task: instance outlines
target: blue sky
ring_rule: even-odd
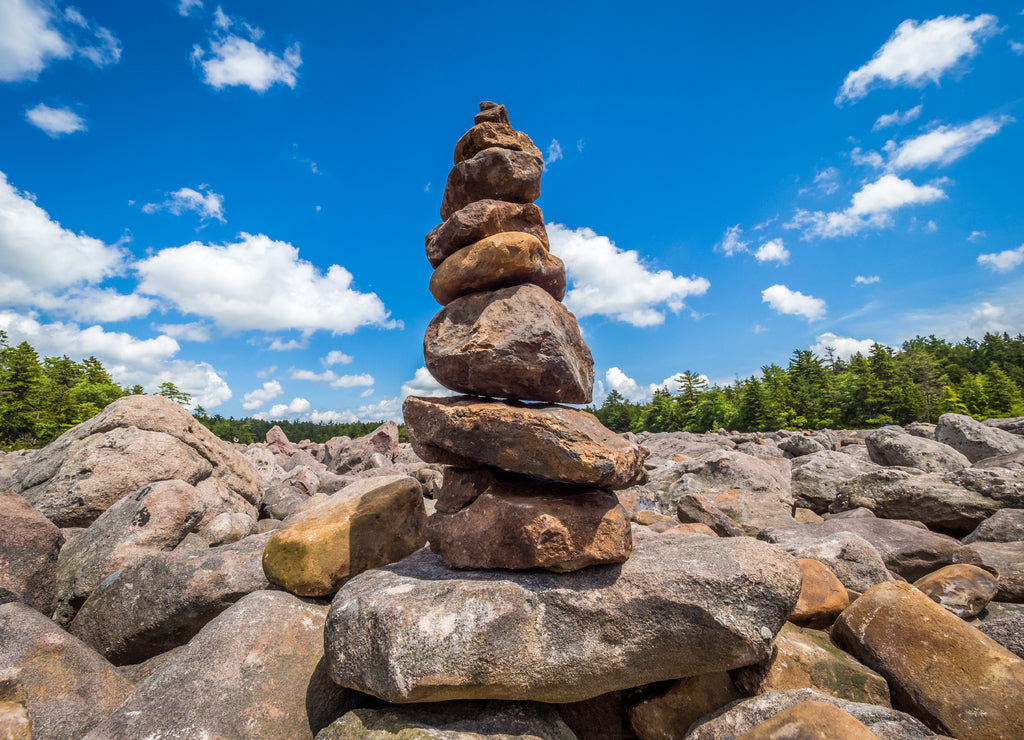
[[[1024,4],[915,2],[753,4],[411,3],[388,4],[183,0],[133,3],[0,0],[0,329],[50,355],[97,356],[124,384],[173,382],[213,413],[327,421],[397,418],[403,395],[440,392],[423,367],[422,334],[435,311],[422,237],[435,225],[454,144],[471,124],[479,100],[496,100],[548,156],[541,200],[554,252],[566,262],[570,284],[565,303],[575,312],[595,358],[597,402],[612,388],[637,401],[686,368],[723,383],[787,360],[795,348],[850,353],[875,341],[896,346],[915,334],[979,338],[987,331],[1024,332]]]

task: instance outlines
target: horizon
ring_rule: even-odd
[[[840,356],[931,334],[951,340],[1024,330],[1024,202],[1018,171],[1023,159],[1024,9],[1002,3],[872,3],[850,8],[637,8],[624,15],[603,4],[586,9],[527,2],[511,23],[500,7],[356,8],[170,0],[142,7],[12,0],[0,12],[0,294],[0,330],[48,355],[96,356],[121,385],[173,383],[213,415],[328,422],[398,420],[403,396],[444,393],[423,367],[422,333],[435,312],[422,237],[435,226],[453,149],[483,99],[506,104],[512,122],[546,154],[541,199],[553,253],[565,261],[570,285],[564,302],[577,316],[596,365],[595,406],[612,390],[638,402],[688,369],[723,385],[787,362],[794,350],[833,347]]]

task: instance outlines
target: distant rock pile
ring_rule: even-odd
[[[549,251],[542,213],[533,202],[539,195],[543,161],[539,150],[525,133],[513,130],[503,105],[483,102],[473,127],[458,141],[440,212],[445,221],[425,238],[426,255],[435,269],[429,290],[444,307],[428,325],[423,343],[427,369],[443,386],[467,395],[445,399],[408,397],[403,409],[414,450],[424,461],[447,464],[435,511],[427,523],[430,546],[450,566],[460,568],[541,568],[564,573],[596,564],[624,562],[630,556],[632,541],[629,517],[611,491],[645,482],[645,449],[606,430],[591,414],[557,404],[591,402],[594,376],[593,360],[573,315],[560,302],[567,286],[564,264]]]

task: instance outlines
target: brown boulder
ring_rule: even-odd
[[[872,588],[846,609],[833,626],[832,637],[845,649],[886,678],[892,690],[895,705],[913,714],[937,730],[964,740],[989,740],[1024,736],[1024,661],[938,605],[909,583],[889,582]]]
[[[997,593],[997,579],[984,569],[973,565],[956,564],[944,567],[916,581],[913,585],[931,599],[962,619],[967,619],[980,613]]]
[[[0,587],[11,592],[22,602],[48,616],[52,615],[57,602],[57,590],[56,583],[58,556],[65,539],[60,529],[19,495],[9,491],[0,491],[0,509],[3,513],[3,524],[0,528]]]
[[[836,646],[825,632],[786,624],[776,637],[773,653],[767,661],[731,671],[736,686],[748,695],[758,695],[780,690],[812,689],[840,699],[891,708],[889,688],[884,678]]]
[[[485,199],[505,200],[520,203],[533,203],[540,195],[540,183],[543,165],[542,158],[531,153],[494,147],[481,151],[471,158],[455,165],[449,174],[444,193],[440,212],[441,218],[445,219],[474,201]]]
[[[299,596],[325,596],[335,593],[345,581],[364,570],[394,562],[412,553],[426,543],[425,514],[421,486],[413,477],[401,475],[365,479],[350,485],[323,501],[297,513],[272,535],[263,552],[262,565],[268,580]]]
[[[824,629],[831,625],[835,619],[849,604],[849,597],[843,584],[826,565],[817,560],[802,558],[798,560],[800,565],[802,580],[801,593],[797,604],[788,620],[798,626],[816,629]]]
[[[550,252],[542,242],[530,233],[509,231],[487,237],[461,249],[448,257],[434,272],[429,283],[430,292],[442,306],[464,295],[528,283],[543,288],[558,302],[564,297],[566,286],[565,267],[561,260]]]
[[[426,235],[425,242],[426,255],[432,267],[437,268],[449,256],[463,248],[493,235],[506,232],[522,232],[534,236],[548,249],[549,242],[541,209],[533,203],[523,204],[491,199],[484,199],[473,202],[451,215],[444,223],[437,226]]]
[[[491,101],[481,101],[479,105],[480,112],[475,115],[474,120],[475,125],[485,122],[495,122],[508,124],[509,120],[507,110],[504,105],[495,103]]]
[[[476,293],[457,299],[441,310],[428,325],[423,342],[426,366],[439,383],[455,391],[484,396],[555,403],[588,403],[592,398],[594,373],[592,354],[581,336],[574,315],[541,288],[533,285],[519,285],[491,292]]]
[[[24,604],[13,602],[0,605],[0,676],[20,682],[33,737],[48,740],[79,740],[93,727],[112,713],[131,692],[132,688],[113,666],[80,640],[68,634],[46,617]]]
[[[523,132],[514,130],[508,123],[493,121],[485,121],[475,125],[460,138],[456,145],[454,153],[454,165],[471,158],[483,150],[494,147],[512,150],[524,151],[537,157],[542,157],[540,150],[535,146],[529,136]]]
[[[877,736],[852,715],[834,706],[822,702],[810,701],[796,704],[780,712],[770,719],[757,725],[741,735],[737,736],[736,740],[779,740],[783,738],[790,740],[879,740]]]
[[[689,677],[670,682],[647,685],[625,692],[625,700],[631,724],[640,740],[671,740],[681,736],[691,724],[702,717],[743,697],[733,684],[728,672],[722,671]]]
[[[584,411],[556,405],[512,404],[464,396],[433,398],[408,396],[403,404],[403,413],[414,451],[424,461],[467,467],[487,465],[544,479],[613,490],[630,487],[646,480],[646,449],[615,434],[602,425],[595,416]]]
[[[611,492],[587,489],[565,493],[566,487],[536,482],[506,485],[492,485],[458,513],[435,513],[427,522],[427,531],[432,551],[440,554],[448,565],[455,568],[542,568],[558,572],[570,572],[591,565],[623,562],[629,557],[632,546],[631,526],[625,511]]]

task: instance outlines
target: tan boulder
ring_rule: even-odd
[[[742,697],[733,684],[728,672],[723,671],[684,678],[672,682],[646,685],[624,693],[631,726],[640,740],[671,740],[682,737],[686,729],[696,720]]]
[[[424,461],[467,467],[487,465],[544,479],[613,490],[630,487],[646,480],[645,462],[647,449],[618,435],[603,426],[595,416],[581,410],[550,404],[531,405],[489,401],[467,396],[432,398],[408,396],[403,405],[403,413],[414,451]]]
[[[770,719],[737,736],[736,740],[831,740],[878,740],[878,736],[852,715],[834,706],[822,702],[810,701],[796,704],[780,712]]]
[[[570,572],[591,565],[625,562],[633,546],[629,519],[613,493],[594,489],[563,493],[565,486],[550,486],[538,481],[531,484],[493,486],[457,513],[435,513],[427,522],[427,532],[432,551],[440,554],[449,566],[457,568],[506,568],[513,569],[542,568],[558,572]]]
[[[547,248],[549,244],[541,209],[533,203],[514,203],[500,200],[484,199],[473,202],[451,215],[444,223],[437,226],[426,235],[425,242],[426,255],[431,265],[436,268],[449,256],[463,248],[490,236],[506,232],[522,232],[536,237]]]
[[[449,174],[442,200],[440,214],[442,219],[447,219],[458,210],[477,200],[494,199],[523,203],[533,203],[540,195],[540,183],[543,165],[542,158],[531,153],[495,147],[483,150],[469,159],[455,165]]]
[[[483,101],[479,103],[480,112],[475,115],[474,120],[475,125],[485,122],[495,122],[508,124],[509,120],[507,110],[505,106],[491,101]]]
[[[735,670],[732,675],[737,686],[748,695],[757,695],[779,690],[810,689],[844,700],[891,708],[889,688],[884,678],[836,646],[825,632],[798,627],[788,622],[775,638],[775,648],[768,661]]]
[[[966,619],[978,615],[998,592],[997,579],[987,571],[974,565],[954,564],[942,568],[916,581],[914,585],[931,599],[962,619]]]
[[[537,157],[542,157],[540,150],[536,147],[528,135],[520,131],[516,131],[507,122],[493,121],[485,121],[475,125],[460,138],[456,145],[454,153],[454,165],[471,158],[487,148],[495,147],[526,152]]]
[[[909,583],[889,582],[874,587],[857,599],[837,620],[832,631],[833,638],[845,649],[887,679],[897,706],[921,719],[936,730],[963,740],[990,740],[1024,736],[1024,661],[934,602]]]
[[[534,285],[519,285],[490,292],[476,293],[456,299],[438,313],[427,327],[423,342],[425,362],[429,371],[442,385],[458,392],[493,397],[561,403],[588,403],[592,398],[594,373],[592,355],[581,335],[574,315],[542,289]]]
[[[1010,602],[1024,602],[1024,541],[1020,542],[975,542],[960,549],[954,556],[954,561],[982,567],[996,574],[998,590],[994,600]]]
[[[788,621],[800,626],[818,629],[823,629],[831,625],[842,611],[849,605],[849,597],[843,584],[839,579],[825,564],[813,559],[799,558],[802,579],[801,596]]]
[[[57,602],[56,578],[58,570],[58,555],[65,543],[65,538],[60,529],[23,498],[13,492],[0,490],[0,509],[3,513],[3,524],[0,528],[0,590],[8,590],[19,600],[48,616],[52,614]]]
[[[300,512],[288,520],[285,527],[275,532],[266,544],[262,559],[263,569],[268,580],[299,596],[325,596],[335,593],[347,580],[366,569],[385,565],[405,557],[425,544],[425,515],[420,484],[412,477],[400,475],[358,480],[322,502]]]
[[[565,267],[561,260],[549,252],[546,246],[533,235],[523,232],[505,232],[487,237],[452,254],[433,273],[429,285],[431,293],[442,306],[464,295],[528,283],[541,287],[559,302],[564,297],[566,286]]]

